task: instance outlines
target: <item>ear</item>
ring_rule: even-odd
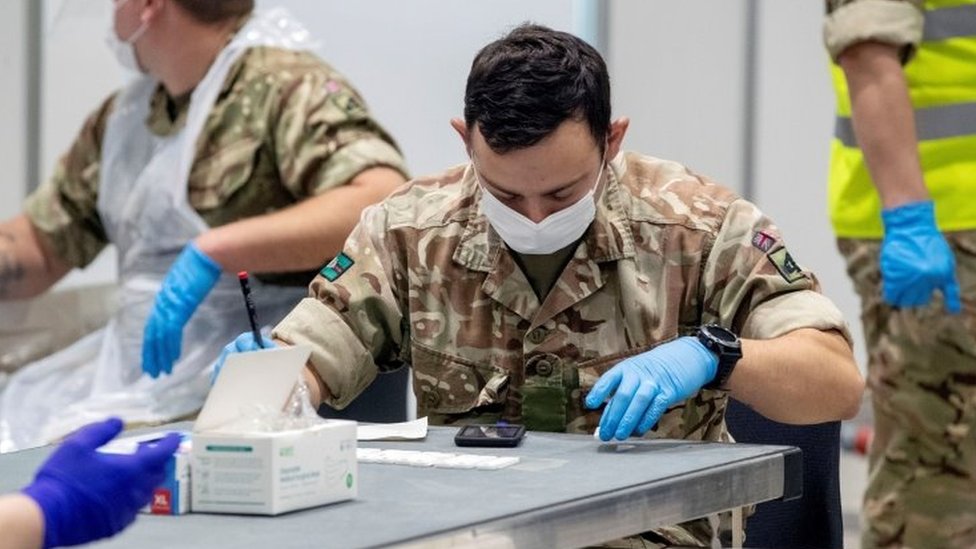
[[[466,124],[461,118],[452,118],[450,121],[451,126],[458,134],[462,140],[466,149],[470,155],[471,148],[470,145],[470,135]]]
[[[615,158],[620,151],[624,137],[629,127],[630,119],[625,117],[621,117],[611,122],[608,135],[608,142],[606,154],[607,161]]]
[[[140,22],[145,23],[157,17],[163,10],[166,6],[167,0],[144,0],[144,5],[140,12]]]

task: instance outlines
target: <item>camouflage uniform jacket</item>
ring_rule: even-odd
[[[404,162],[393,140],[371,117],[359,95],[340,74],[312,53],[257,46],[244,53],[232,67],[198,140],[195,161],[187,184],[190,204],[211,227],[281,209],[350,181],[359,173],[374,166],[386,166],[406,173]],[[51,179],[27,199],[26,212],[32,223],[50,243],[58,256],[72,266],[84,267],[109,243],[96,208],[98,198],[101,145],[114,100],[114,94],[90,115],[69,151],[61,158]],[[153,97],[147,124],[152,132],[164,139],[183,127],[191,95],[171,98],[160,85]],[[263,277],[266,281],[307,284],[313,273]]]
[[[625,152],[611,162],[604,191],[599,195],[596,216],[563,273],[542,303],[479,208],[481,190],[467,165],[406,185],[381,204],[368,208],[343,250],[310,285],[310,294],[275,329],[275,335],[288,343],[312,346],[312,364],[333,394],[328,404],[343,408],[373,380],[378,370],[411,365],[419,416],[427,415],[434,424],[503,419],[540,430],[592,433],[602,412],[583,409],[582,400],[599,376],[622,359],[692,331],[703,323],[720,323],[746,338],[767,339],[804,327],[848,332],[839,310],[818,291],[815,278],[792,262],[774,225],[755,206],[676,163]],[[725,391],[706,390],[669,410],[649,436],[701,440],[725,440]]]

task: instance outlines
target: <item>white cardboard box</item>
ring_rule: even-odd
[[[356,498],[358,479],[356,455],[356,422],[334,420],[301,430],[243,435],[220,433],[195,433],[192,454],[192,508],[194,512],[261,514],[271,515]]]
[[[221,371],[194,426],[191,460],[191,508],[193,512],[234,513],[275,515],[286,512],[356,498],[358,486],[358,475],[356,455],[356,422],[325,419],[307,428],[274,432],[242,432],[235,422],[241,418],[242,410],[260,405],[271,410],[282,410],[310,354],[308,347],[288,347],[230,355]]]

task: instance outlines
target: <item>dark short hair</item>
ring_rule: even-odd
[[[198,21],[206,24],[217,23],[247,15],[253,11],[255,4],[254,0],[173,0]]]
[[[532,146],[551,134],[560,124],[569,119],[585,121],[596,143],[603,149],[609,129],[611,112],[609,75],[603,58],[594,48],[576,36],[539,25],[525,23],[481,49],[475,57],[467,81],[464,110],[465,122],[470,131],[476,124],[491,149],[499,154]]]

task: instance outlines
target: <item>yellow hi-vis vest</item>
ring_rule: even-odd
[[[904,67],[915,115],[921,165],[927,187],[934,201],[938,226],[943,231],[976,229],[976,0],[926,0],[923,37],[914,58]],[[837,236],[856,238],[881,238],[883,234],[880,197],[872,183],[862,154],[857,146],[851,122],[851,108],[846,81],[842,69],[834,63],[831,69],[836,94],[838,115],[831,150],[828,203],[832,222]]]

